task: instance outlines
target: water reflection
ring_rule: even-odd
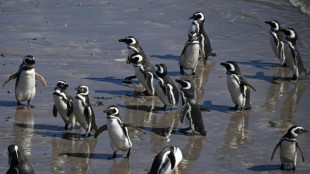
[[[109,172],[111,173],[109,174],[130,174],[131,172],[129,160],[125,158],[123,158],[118,164],[116,159],[113,160],[113,164],[112,167],[111,167]]]
[[[18,146],[23,148],[26,155],[31,155],[31,151],[32,143],[31,139],[32,139],[34,131],[34,117],[31,112],[31,110],[27,108],[23,109],[16,109],[15,115],[14,126],[13,128],[14,132],[15,144],[19,145]]]
[[[68,132],[64,134],[64,138],[53,137],[51,142],[52,144],[52,148],[51,171],[59,173],[88,173],[91,165],[91,158],[93,157],[94,153],[93,153],[98,141],[96,138],[86,138],[82,141],[78,141],[78,133],[70,133]]]

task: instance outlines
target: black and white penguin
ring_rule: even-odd
[[[178,173],[178,165],[182,159],[183,158],[181,150],[176,146],[166,146],[161,152],[157,154],[153,161],[151,169],[148,174],[169,174],[173,172],[176,174]]]
[[[15,89],[15,95],[17,102],[17,106],[18,108],[22,108],[25,106],[20,102],[23,101],[27,101],[28,103],[28,107],[32,107],[33,108],[34,106],[30,104],[31,100],[34,98],[36,90],[35,83],[36,80],[40,82],[43,86],[45,90],[46,88],[46,82],[44,78],[39,74],[35,72],[34,63],[35,65],[35,57],[30,55],[28,55],[23,58],[23,62],[20,66],[18,72],[11,75],[8,79],[4,81],[3,86],[4,86],[11,80],[16,78]]]
[[[205,57],[201,57],[204,61],[204,66],[206,63],[206,61],[209,55],[213,57],[217,55],[216,54],[214,50],[212,49],[211,44],[209,38],[206,33],[204,29],[204,25],[205,17],[203,13],[199,12],[195,12],[189,19],[189,20],[193,19],[193,20],[189,27],[188,33],[192,33],[193,32],[198,31],[199,37],[198,35],[201,48]]]
[[[132,63],[135,69],[135,75],[138,79],[143,85],[146,89],[147,94],[153,96],[155,95],[154,80],[154,72],[155,72],[154,68],[149,61],[144,58],[140,53],[133,53],[129,58],[130,63]]]
[[[95,115],[89,100],[88,93],[89,95],[89,90],[87,86],[83,85],[79,85],[75,90],[77,90],[76,97],[75,95],[74,101],[74,105],[73,103],[74,109],[74,114],[76,118],[77,121],[80,125],[86,132],[85,137],[91,136],[90,135],[90,133],[95,133],[97,130],[97,128],[95,120]]]
[[[167,67],[163,64],[156,64],[157,69],[155,79],[154,85],[156,94],[160,100],[164,103],[164,105],[163,109],[165,110],[166,106],[172,107],[171,108],[172,111],[173,107],[178,105],[179,97],[179,93],[177,88],[171,79],[168,75]]]
[[[232,100],[235,104],[235,107],[231,108],[238,111],[238,107],[241,107],[241,110],[247,110],[251,109],[250,96],[250,91],[248,87],[252,88],[255,92],[256,91],[254,87],[250,85],[244,77],[240,69],[236,63],[232,61],[228,61],[220,64],[225,67],[227,71],[226,73],[227,75],[227,84],[229,92],[231,96]]]
[[[122,39],[119,39],[119,42],[123,42],[127,44],[128,52],[127,62],[125,63],[129,64],[131,63],[130,61],[130,57],[133,55],[131,54],[138,53],[142,56],[145,61],[148,61],[146,56],[142,48],[137,39],[132,36],[128,36]],[[128,76],[130,77],[126,77],[125,80],[130,80],[136,78],[136,76]],[[155,71],[154,67],[151,66],[150,68],[154,70],[152,71]]]
[[[292,80],[297,80],[300,75],[308,75],[309,73],[307,69],[305,69],[302,61],[301,56],[296,45],[296,42],[298,38],[298,35],[296,31],[292,28],[289,28],[285,29],[281,29],[281,30],[285,35],[284,46],[284,50],[286,61],[289,67],[293,70],[294,74],[292,78]]]
[[[68,83],[62,80],[60,80],[54,89],[53,98],[54,103],[53,108],[53,114],[56,119],[57,115],[57,111],[60,114],[65,124],[65,125],[64,129],[67,130],[70,123],[71,123],[71,127],[70,131],[75,125],[76,119],[73,113],[73,97],[65,90],[69,87]]]
[[[297,136],[303,133],[310,132],[302,127],[296,126],[292,126],[292,127],[288,129],[287,133],[282,137],[275,147],[272,153],[271,160],[273,160],[274,155],[278,147],[280,147],[280,155],[281,165],[280,169],[283,170],[285,169],[285,164],[291,164],[293,165],[292,170],[295,170],[297,159],[297,151],[298,149],[301,154],[303,162],[305,161],[303,153],[296,140]]]
[[[194,92],[195,88],[193,83],[187,80],[182,80],[176,79],[176,82],[180,84],[181,86],[180,93],[182,98],[182,102],[183,106],[181,111],[180,120],[183,125],[184,125],[189,127],[179,129],[181,132],[185,133],[189,130],[191,130],[193,136],[197,130],[201,135],[205,136],[207,132],[204,125],[200,108],[194,96]]]
[[[140,131],[142,131],[141,130],[129,124],[123,123],[119,117],[120,112],[117,106],[115,105],[110,105],[107,109],[102,112],[108,113],[107,114],[107,124],[99,128],[95,134],[95,138],[99,136],[99,134],[106,130],[108,130],[109,135],[110,139],[110,145],[113,151],[113,156],[108,159],[112,159],[116,158],[116,154],[118,150],[125,151],[127,151],[126,159],[130,157],[130,153],[132,146],[131,140],[130,140],[127,127],[132,127]]]
[[[8,160],[10,167],[6,173],[7,174],[33,174],[35,173],[30,163],[24,154],[22,153],[17,145],[9,145],[8,148]]]
[[[276,55],[280,61],[280,65],[278,66],[282,66],[286,67],[287,65],[286,60],[285,62],[284,46],[284,42],[285,34],[281,31],[281,27],[279,22],[275,20],[271,20],[273,21],[265,21],[265,23],[270,25],[270,32],[269,30],[270,36],[270,43],[273,50]]]
[[[195,75],[196,67],[197,67],[199,54],[202,54],[202,57],[204,57],[199,43],[198,34],[199,33],[195,32],[193,33],[189,33],[188,36],[188,40],[186,43],[180,56],[179,64],[180,70],[180,74],[184,75],[184,69],[188,70],[192,70],[192,75]]]

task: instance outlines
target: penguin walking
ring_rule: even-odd
[[[183,158],[181,150],[176,146],[166,146],[161,152],[157,154],[153,161],[151,169],[148,174],[170,174],[173,172],[175,173],[173,174],[178,174],[178,165],[182,159]]]
[[[171,107],[171,111],[173,108],[173,107],[178,105],[179,97],[179,93],[177,88],[171,79],[168,75],[167,67],[163,64],[156,64],[157,69],[155,79],[154,85],[156,94],[160,100],[164,103],[163,110],[165,110],[167,106]]]
[[[73,114],[73,98],[70,94],[66,92],[66,90],[69,86],[68,83],[62,80],[59,80],[54,90],[53,97],[54,104],[53,107],[53,114],[56,119],[57,115],[57,111],[60,114],[65,124],[65,125],[64,129],[67,130],[70,123],[71,123],[71,126],[70,131],[75,125],[76,119],[74,115]]]
[[[226,73],[227,75],[227,86],[233,102],[235,103],[235,107],[231,108],[234,110],[238,110],[238,107],[241,107],[241,110],[247,110],[251,109],[250,96],[250,91],[248,87],[252,88],[255,92],[256,91],[254,87],[248,83],[246,79],[244,77],[240,69],[236,63],[232,61],[228,61],[225,63],[221,63],[221,65],[225,67],[227,71]]]
[[[202,57],[204,57],[204,55],[200,47],[198,36],[198,33],[196,32],[192,33],[189,33],[188,36],[188,40],[185,45],[181,54],[179,62],[180,72],[181,75],[184,75],[184,69],[188,70],[192,70],[192,74],[193,76],[195,75],[196,67],[197,67],[199,54],[201,54]]]
[[[180,129],[181,132],[185,133],[189,130],[192,130],[192,135],[196,135],[195,134],[196,131],[200,133],[201,135],[206,136],[207,132],[204,125],[200,108],[194,96],[194,84],[191,82],[187,80],[182,80],[176,79],[176,82],[180,84],[181,86],[180,93],[182,98],[182,102],[183,106],[181,111],[180,120],[182,124],[187,126],[189,127]]]
[[[293,70],[294,74],[292,78],[292,80],[296,80],[298,79],[300,75],[309,75],[309,74],[308,70],[304,67],[300,54],[296,45],[296,42],[298,38],[298,34],[297,33],[293,28],[288,28],[286,29],[281,29],[281,31],[285,34],[284,47],[284,52],[288,66]]]
[[[77,93],[75,97],[73,106],[74,114],[76,118],[77,121],[80,125],[86,132],[85,137],[91,136],[90,135],[90,133],[95,133],[97,130],[97,128],[95,120],[95,115],[89,100],[88,93],[89,95],[89,90],[87,86],[83,85],[79,85],[75,90],[77,90]]]
[[[135,68],[135,75],[138,79],[143,85],[146,89],[146,91],[144,91],[144,94],[153,96],[155,95],[154,80],[154,73],[155,71],[153,67],[149,61],[144,58],[144,56],[139,53],[135,53],[131,55],[130,55],[129,59],[130,63],[132,63]]]
[[[280,61],[279,67],[280,66],[287,67],[287,64],[285,59],[284,48],[284,42],[285,34],[281,31],[281,27],[279,22],[275,20],[271,20],[273,21],[265,21],[265,23],[270,25],[270,27],[271,27],[269,32],[270,34],[270,43],[273,50],[273,51],[276,55]]]
[[[132,127],[140,131],[142,131],[141,130],[129,124],[123,123],[119,117],[119,110],[117,106],[115,105],[110,105],[107,109],[102,112],[108,113],[107,114],[107,124],[99,128],[95,134],[95,138],[99,136],[103,131],[108,130],[109,135],[111,142],[110,140],[110,145],[113,150],[113,155],[108,159],[115,159],[117,154],[116,154],[118,150],[126,151],[127,149],[127,154],[125,158],[129,159],[132,146],[131,140],[130,140],[127,127],[131,126]]]
[[[16,174],[14,173],[23,174],[33,174],[35,173],[30,163],[26,157],[20,150],[18,146],[13,144],[8,146],[8,160],[10,167],[6,173],[9,174]]]
[[[132,36],[128,36],[122,39],[119,39],[119,42],[123,42],[127,44],[128,52],[127,62],[125,63],[130,64],[130,58],[134,53],[138,53],[142,56],[145,61],[148,61],[146,56],[141,46],[136,38]],[[134,76],[128,76],[130,77],[126,77],[125,80],[131,80],[138,77]],[[155,71],[154,67],[151,66],[152,71]]]
[[[288,129],[287,133],[282,137],[275,147],[272,153],[271,160],[272,161],[274,157],[274,155],[277,149],[280,147],[280,155],[281,165],[280,169],[282,170],[286,169],[284,167],[285,164],[291,164],[293,165],[292,170],[295,170],[297,159],[297,151],[298,149],[301,154],[303,162],[305,161],[304,158],[303,152],[302,151],[296,140],[297,136],[303,133],[310,132],[302,127],[296,126],[292,126],[292,127]]]
[[[201,55],[202,60],[203,58],[204,65],[206,65],[206,61],[209,55],[210,56],[214,57],[216,56],[216,52],[212,49],[211,44],[209,38],[204,29],[204,25],[205,17],[203,13],[199,12],[195,12],[189,19],[189,20],[193,20],[189,27],[188,33],[192,33],[194,31],[198,31],[198,35],[200,45],[203,52],[203,55]]]
[[[34,108],[34,105],[31,105],[30,101],[34,98],[36,91],[35,82],[36,80],[40,82],[44,88],[45,90],[47,86],[45,79],[39,74],[35,72],[34,63],[35,65],[35,57],[31,55],[28,55],[23,58],[23,62],[20,66],[18,72],[15,73],[10,76],[9,77],[9,78],[4,81],[3,86],[4,86],[11,80],[16,78],[15,89],[15,95],[17,102],[17,106],[18,108],[22,108],[25,106],[20,102],[23,101],[27,101],[28,103],[28,108]]]

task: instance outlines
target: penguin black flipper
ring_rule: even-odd
[[[57,109],[54,103],[53,108],[53,115],[56,119],[57,115]]]
[[[131,127],[145,134],[147,133],[145,132],[139,128],[133,125],[127,123],[123,123],[123,126],[127,127]]]
[[[45,79],[44,80],[43,76],[39,75],[41,74],[35,73],[35,80],[39,81],[42,85],[44,88],[45,90],[47,87],[47,85]]]
[[[281,139],[276,145],[272,153],[271,160],[272,161],[274,157],[274,155],[279,146],[281,145],[284,140],[285,139]]]
[[[107,125],[104,125],[100,127],[95,133],[94,137],[97,138],[99,135],[101,133],[106,130],[107,130]]]
[[[305,162],[304,156],[302,151],[300,147],[296,141],[296,147],[299,151],[301,155],[303,162]]]
[[[17,78],[18,77],[18,73],[19,72],[15,73],[9,76],[10,77],[3,82],[3,87],[11,80]]]
[[[252,88],[256,93],[256,90],[253,86],[248,83],[244,81],[241,81],[242,84],[246,86]]]

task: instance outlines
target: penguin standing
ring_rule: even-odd
[[[165,111],[166,106],[172,107],[171,108],[172,111],[173,107],[178,105],[179,97],[179,93],[177,88],[171,79],[167,74],[167,67],[163,64],[156,64],[157,70],[155,80],[156,78],[157,82],[158,83],[154,82],[155,90],[156,94],[159,98],[164,104],[163,110],[164,109]]]
[[[196,67],[197,67],[199,54],[201,54],[202,57],[204,57],[203,53],[200,47],[198,36],[198,33],[196,32],[192,33],[189,33],[188,36],[188,40],[185,45],[181,54],[179,62],[180,72],[181,75],[184,75],[184,69],[188,70],[192,70],[192,74],[193,76],[195,75]]]
[[[284,47],[284,42],[285,34],[281,31],[281,27],[278,21],[274,20],[270,21],[265,21],[265,23],[270,25],[270,27],[271,27],[269,32],[270,34],[270,43],[273,50],[276,55],[280,61],[280,66],[286,67],[287,65],[287,64],[285,60]]]
[[[106,130],[108,130],[109,135],[111,142],[110,140],[110,145],[113,150],[113,156],[108,159],[114,159],[116,158],[116,154],[118,150],[126,151],[127,149],[127,154],[125,158],[129,158],[130,157],[130,153],[132,146],[128,133],[128,131],[127,127],[131,126],[132,127],[136,128],[137,130],[142,131],[141,130],[129,124],[123,123],[119,117],[119,111],[118,107],[114,105],[110,105],[104,112],[107,113],[107,124],[99,128],[95,134],[95,139],[101,133]]]
[[[83,85],[80,85],[76,88],[77,92],[77,93],[75,97],[73,107],[74,105],[74,114],[76,118],[77,121],[80,125],[86,132],[85,137],[91,136],[90,135],[90,133],[95,133],[97,130],[97,128],[95,120],[95,115],[89,100],[88,93],[89,95],[89,90],[87,86]]]
[[[144,91],[144,93],[152,96],[155,95],[154,80],[154,73],[155,71],[153,67],[149,61],[144,58],[144,56],[139,53],[133,53],[129,58],[129,62],[132,63],[135,69],[135,74],[138,79],[143,85],[146,89],[146,91]]]
[[[206,33],[204,29],[204,23],[205,17],[203,13],[199,12],[195,12],[189,19],[189,20],[193,19],[192,23],[191,23],[189,28],[188,33],[192,33],[194,31],[198,31],[200,45],[203,52],[203,54],[201,58],[204,60],[204,65],[206,65],[206,61],[209,55],[210,56],[215,57],[216,55],[215,51],[212,49],[211,44],[209,38]]]
[[[31,107],[33,108],[34,106],[30,104],[31,100],[34,98],[36,90],[35,83],[36,79],[37,80],[43,85],[44,89],[46,89],[46,82],[44,78],[39,74],[35,72],[34,63],[35,65],[35,57],[30,55],[28,55],[23,58],[23,62],[20,66],[18,72],[11,75],[8,79],[4,81],[3,86],[4,86],[11,80],[16,78],[15,89],[15,95],[17,102],[17,106],[18,108],[22,108],[25,106],[20,102],[23,101],[27,101],[28,103],[28,108]]]
[[[16,145],[9,145],[8,148],[8,160],[10,167],[6,173],[9,174],[16,174],[14,173],[23,174],[34,174],[34,171],[30,163],[24,154],[20,151],[18,146]]]
[[[151,169],[149,173],[147,174],[169,174],[173,172],[176,174],[178,174],[178,165],[182,159],[183,158],[181,150],[176,146],[166,146],[161,152],[157,154],[153,161]]]
[[[227,86],[233,102],[235,103],[235,107],[231,108],[238,111],[238,107],[241,107],[241,110],[247,110],[251,109],[250,96],[250,91],[248,87],[252,88],[255,92],[256,91],[253,86],[252,86],[248,83],[247,82],[238,66],[235,62],[231,61],[227,61],[226,63],[221,63],[221,65],[225,67],[227,71],[226,73],[227,75]]]
[[[293,70],[294,74],[292,78],[292,80],[297,80],[300,74],[301,75],[308,75],[309,73],[307,69],[305,69],[301,58],[300,54],[296,45],[296,42],[298,38],[298,35],[296,31],[292,28],[289,28],[285,29],[281,29],[281,30],[285,35],[284,48],[284,52],[288,66]]]
[[[70,131],[75,125],[75,117],[73,114],[73,97],[69,94],[66,91],[67,87],[69,87],[68,83],[62,80],[59,80],[54,90],[53,97],[54,102],[53,109],[53,113],[54,117],[57,117],[57,113],[58,111],[62,118],[65,123],[65,125],[64,129],[67,130],[70,123],[71,123],[71,127]]]
[[[271,160],[273,160],[274,155],[278,147],[280,147],[280,155],[281,165],[280,169],[283,170],[284,170],[284,165],[287,164],[291,164],[293,165],[292,170],[295,170],[297,159],[297,151],[298,149],[301,154],[303,162],[305,161],[303,153],[296,140],[297,136],[303,133],[310,132],[302,127],[296,126],[292,126],[292,127],[288,129],[287,133],[282,137],[275,147],[272,153]]]
[[[181,123],[186,125],[189,127],[180,129],[180,131],[186,133],[186,131],[191,130],[192,130],[192,135],[194,135],[196,131],[200,133],[201,135],[205,136],[207,132],[204,125],[200,108],[194,96],[194,92],[195,88],[193,83],[187,80],[182,80],[176,79],[176,82],[180,84],[182,86],[180,90],[180,95],[181,93],[183,107],[182,108],[180,118]]]
[[[119,42],[123,42],[127,44],[128,51],[127,64],[130,64],[130,58],[134,53],[138,53],[142,56],[145,61],[149,62],[142,48],[137,39],[132,36],[129,36],[122,39],[119,39]],[[126,77],[125,80],[130,80],[136,78],[136,76],[128,76],[130,77]],[[154,67],[151,64],[151,66],[147,68],[150,68],[150,71],[155,71]]]

